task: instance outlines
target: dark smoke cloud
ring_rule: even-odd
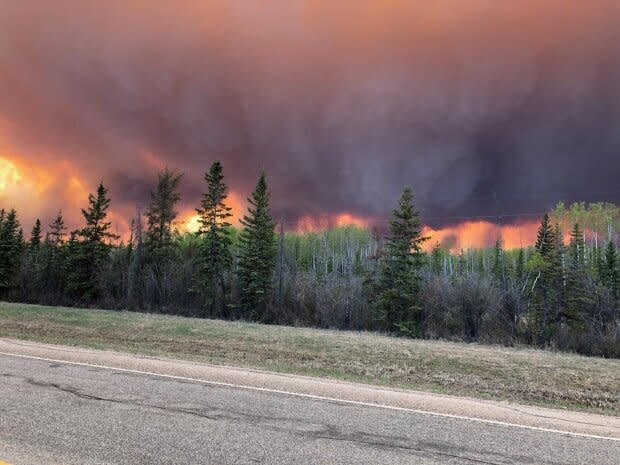
[[[619,200],[620,150],[620,9],[616,0],[523,0],[516,2],[473,0],[428,2],[398,1],[318,1],[262,2],[230,1],[163,2],[156,0],[92,2],[61,0],[50,2],[5,0],[0,8],[0,119],[6,121],[7,133],[1,142],[24,162],[55,168],[60,160],[68,161],[87,184],[103,179],[111,184],[115,200],[129,212],[136,202],[146,202],[156,169],[166,165],[184,172],[185,206],[196,204],[203,186],[202,173],[214,159],[222,159],[233,191],[246,195],[262,168],[270,174],[276,212],[293,220],[303,215],[327,215],[345,211],[368,217],[385,217],[405,183],[413,186],[431,223],[436,225],[457,221],[451,217],[521,213],[544,210],[560,200]]]

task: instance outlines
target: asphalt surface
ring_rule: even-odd
[[[19,350],[22,343],[4,340],[0,348],[0,430],[0,460],[13,465],[56,464],[275,464],[620,464],[620,442],[616,436],[617,418],[594,415],[562,418],[562,412],[542,411],[545,422],[552,418],[564,432],[547,431],[531,424],[516,425],[488,419],[489,413],[471,419],[433,411],[431,404],[427,413],[393,405],[395,401],[386,395],[386,403],[376,406],[354,399],[349,391],[373,389],[348,383],[332,383],[334,390],[342,392],[341,400],[297,392],[279,392],[265,385],[236,387],[229,372],[227,384],[202,377],[192,379],[171,372],[167,364],[193,369],[196,376],[214,367],[172,361],[30,344]],[[585,421],[610,433],[605,437],[583,432]],[[300,377],[282,377],[311,389],[313,379]],[[238,381],[247,381],[242,375],[270,377],[267,373],[238,370]],[[111,363],[96,366],[91,359],[101,354]],[[388,390],[378,389],[375,394],[377,404]],[[143,369],[139,372],[128,366],[132,360]],[[491,403],[482,402],[480,409],[489,410]],[[325,389],[328,381],[314,380]],[[439,404],[452,398],[438,396]],[[7,356],[11,343],[14,354]],[[121,368],[120,356],[126,362]],[[498,404],[499,411],[507,406]]]

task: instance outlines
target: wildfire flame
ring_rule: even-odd
[[[331,227],[341,227],[348,226],[369,227],[373,221],[368,218],[364,218],[347,212],[343,212],[332,216],[324,215],[315,217],[307,215],[300,218],[297,222],[294,230],[299,233],[304,233],[315,232],[327,229]]]
[[[538,221],[524,222],[511,225],[499,225],[484,221],[469,221],[439,229],[435,229],[425,226],[422,233],[431,239],[425,243],[425,247],[428,251],[437,243],[447,248],[453,253],[457,253],[461,250],[488,247],[495,243],[498,239],[502,241],[503,248],[512,249],[529,246],[535,242],[538,226]]]

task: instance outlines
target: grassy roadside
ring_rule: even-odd
[[[620,414],[620,361],[586,357],[527,349],[517,349],[436,341],[423,341],[394,338],[367,333],[356,333],[184,318],[171,316],[0,303],[0,336],[52,343],[161,356],[218,364],[257,368],[275,371],[341,379],[371,384],[511,401],[538,405],[585,410],[614,415]]]

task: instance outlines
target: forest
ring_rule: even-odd
[[[50,305],[94,307],[323,328],[378,331],[399,336],[541,347],[607,357],[620,357],[620,267],[617,249],[620,217],[618,206],[608,203],[559,205],[541,218],[536,245],[506,251],[499,236],[494,247],[453,252],[438,242],[425,254],[422,220],[411,188],[404,189],[385,232],[350,226],[305,233],[288,231],[272,217],[267,176],[263,172],[248,200],[249,206],[238,227],[233,227],[222,163],[215,161],[205,175],[205,191],[197,208],[200,226],[197,233],[181,232],[176,224],[182,174],[165,168],[154,181],[149,207],[133,220],[131,237],[125,241],[114,234],[108,214],[112,202],[102,182],[82,210],[83,229],[68,231],[61,211],[47,228],[38,219],[29,234],[24,233],[15,209],[0,211],[0,299]]]

